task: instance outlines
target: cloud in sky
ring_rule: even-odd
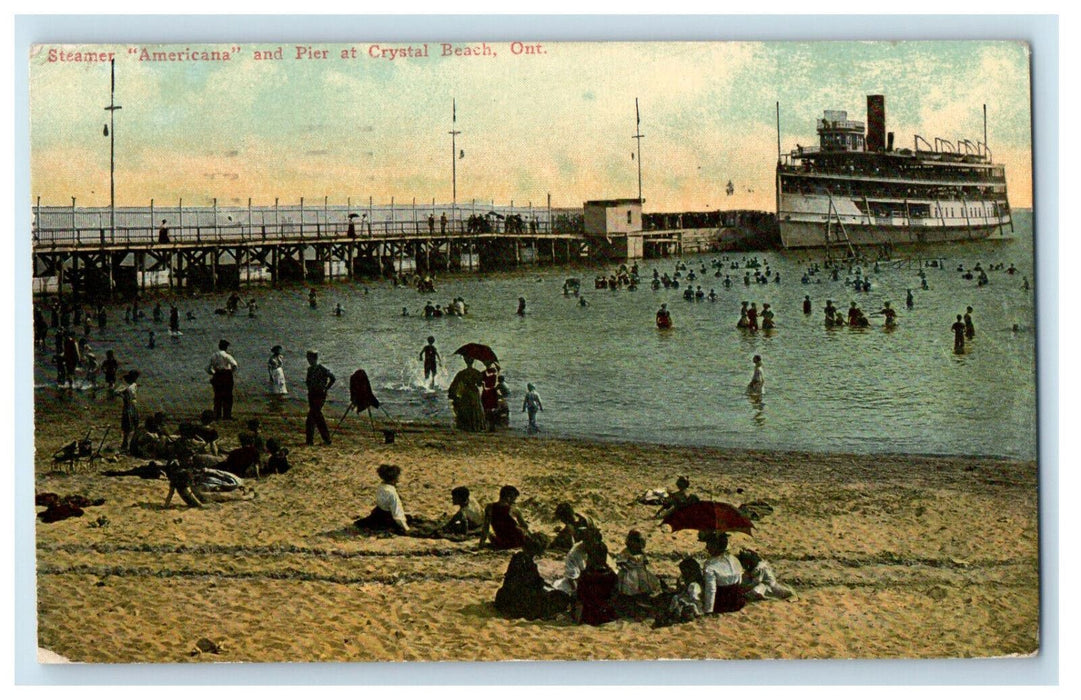
[[[514,56],[507,42],[489,42],[493,56],[442,58],[440,44],[428,42],[429,58],[370,58],[368,44],[356,44],[357,58],[338,58],[355,45],[317,45],[329,53],[326,60],[296,60],[294,44],[282,44],[283,60],[254,61],[253,50],[275,49],[279,45],[246,45],[227,62],[141,62],[124,47],[64,47],[64,51],[113,50],[117,55],[117,202],[128,205],[184,199],[185,203],[295,201],[301,198],[449,201],[451,196],[451,127],[456,128],[458,199],[543,203],[550,192],[555,206],[576,206],[586,199],[637,195],[634,101],[641,107],[643,189],[648,211],[721,208],[773,209],[776,148],[775,104],[780,101],[782,149],[815,142],[814,121],[824,109],[843,109],[863,121],[867,93],[886,94],[888,128],[897,133],[898,146],[909,146],[914,134],[982,140],[982,104],[987,105],[989,141],[996,159],[1007,163],[1013,206],[1031,206],[1031,126],[1028,48],[1019,42],[955,42],[597,43],[542,44],[540,54]],[[109,63],[48,62],[48,45],[30,57],[31,187],[44,204],[107,204],[109,150],[102,132],[109,96]],[[737,186],[732,197],[722,193],[729,179]],[[457,103],[457,123],[451,124],[451,100]],[[380,46],[404,50],[408,43]],[[229,48],[192,45],[193,50]]]

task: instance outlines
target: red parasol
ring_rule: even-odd
[[[481,362],[486,365],[499,361],[498,360],[495,353],[489,346],[477,343],[467,343],[456,350],[453,354],[458,354]]]
[[[701,531],[712,530],[726,532],[740,532],[750,535],[754,524],[734,506],[728,503],[709,501],[701,501],[683,506],[665,516],[661,523],[670,525],[673,532],[686,529],[692,529]]]

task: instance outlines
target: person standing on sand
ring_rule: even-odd
[[[274,396],[280,398],[288,394],[284,371],[284,359],[282,355],[282,346],[276,345],[271,348],[271,354],[267,361],[267,365],[269,380],[269,392]]]
[[[206,369],[211,376],[211,384],[213,388],[213,409],[216,420],[231,420],[233,400],[234,375],[238,368],[238,363],[227,351],[230,344],[227,340],[221,339],[219,343],[217,352],[213,354]]]
[[[524,398],[523,403],[522,411],[527,412],[529,424],[528,433],[535,433],[540,430],[536,422],[536,418],[537,412],[543,410],[542,403],[533,383],[527,383],[527,392]]]
[[[111,390],[115,389],[117,370],[118,372],[119,364],[115,357],[113,350],[107,350],[105,359],[101,366],[107,386]]]
[[[324,445],[330,445],[331,441],[328,427],[322,412],[322,408],[325,403],[329,389],[333,386],[336,380],[335,376],[324,366],[318,362],[318,353],[310,350],[306,354],[309,365],[306,380],[309,410],[306,421],[306,444],[310,446],[314,445],[314,431],[318,429]]]
[[[483,380],[483,374],[473,367],[473,358],[465,357],[466,367],[457,373],[448,389],[448,396],[452,402],[455,417],[456,427],[461,430],[469,432],[482,432],[486,427],[484,413],[480,398],[479,388]]]
[[[954,354],[964,354],[965,350],[965,337],[966,327],[961,315],[956,315],[956,321],[951,327],[954,333]]]
[[[434,336],[427,337],[427,343],[419,354],[417,358],[423,361],[424,371],[424,382],[431,380],[431,386],[434,390],[438,366],[441,362],[441,358],[434,344],[435,340]]]
[[[131,446],[131,438],[134,431],[138,426],[139,420],[136,397],[137,387],[136,383],[140,375],[139,371],[133,370],[125,374],[123,378],[125,384],[123,388],[115,390],[114,393],[122,398],[123,402],[121,417],[122,444],[120,449],[122,453],[127,453]]]

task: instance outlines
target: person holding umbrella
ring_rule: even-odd
[[[464,346],[454,354],[462,354],[467,366],[456,374],[448,390],[448,396],[452,402],[457,428],[469,432],[480,432],[486,429],[486,420],[484,410],[481,402],[479,389],[483,382],[483,374],[473,367],[474,357],[468,353],[468,346]]]
[[[331,445],[331,440],[328,426],[322,412],[322,408],[325,403],[328,391],[337,380],[331,371],[318,362],[318,353],[310,349],[306,354],[309,365],[306,378],[308,397],[309,410],[306,421],[306,443],[310,446],[314,445],[314,431],[318,429],[324,445]]]
[[[703,566],[703,608],[706,613],[722,613],[735,612],[743,608],[746,602],[743,589],[741,585],[743,578],[743,569],[737,557],[728,551],[728,539],[726,533],[719,531],[712,531],[705,534],[707,553],[709,557]]]

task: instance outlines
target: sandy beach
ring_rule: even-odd
[[[80,662],[279,662],[283,661],[862,658],[990,657],[1034,654],[1039,648],[1039,591],[1036,463],[989,458],[831,455],[585,443],[512,433],[468,435],[435,426],[410,426],[390,445],[365,420],[347,419],[332,447],[303,447],[303,413],[261,417],[264,436],[282,436],[292,448],[293,471],[256,482],[257,499],[190,510],[178,500],[165,509],[167,482],[100,475],[101,470],[136,466],[146,461],[121,456],[116,464],[97,462],[68,474],[55,469],[50,454],[92,425],[114,424],[120,409],[109,402],[64,404],[38,401],[36,490],[106,499],[79,518],[37,526],[38,646]],[[797,589],[799,600],[752,603],[739,612],[655,630],[647,622],[619,621],[598,627],[577,626],[567,618],[537,622],[501,619],[491,604],[511,554],[477,550],[476,542],[358,536],[349,523],[371,509],[379,463],[395,463],[403,469],[399,490],[408,513],[433,517],[450,511],[450,488],[466,484],[481,503],[494,500],[501,484],[515,484],[522,492],[519,504],[534,530],[555,531],[554,508],[563,499],[597,520],[612,553],[620,551],[629,528],[645,532],[653,570],[674,581],[681,556],[703,551],[693,532],[670,533],[650,519],[656,508],[634,503],[645,489],[670,486],[678,474],[688,475],[695,493],[735,504],[764,500],[775,510],[757,523],[754,538],[734,534],[733,547],[753,547],[771,562],[781,581]],[[231,448],[247,414],[223,426],[221,445]],[[549,553],[540,568],[553,576],[561,570],[561,557]]]

